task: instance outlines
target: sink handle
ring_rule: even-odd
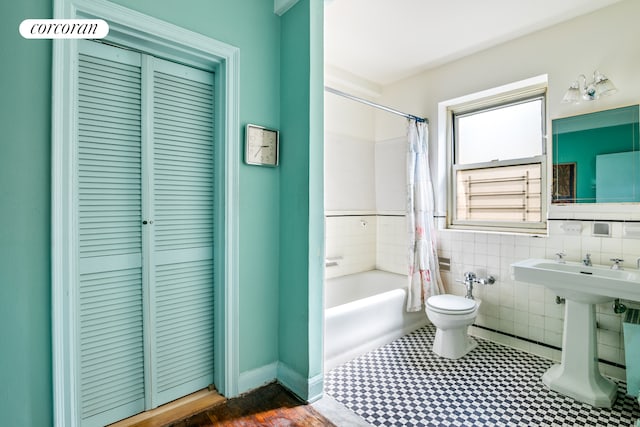
[[[610,261],[612,261],[614,263],[611,267],[612,270],[622,270],[623,268],[621,264],[623,261],[624,263],[624,259],[618,258],[611,258]]]
[[[566,263],[565,259],[564,258],[566,255],[567,254],[561,251],[555,254],[557,258],[558,259],[556,259],[558,263]]]

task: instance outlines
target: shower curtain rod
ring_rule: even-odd
[[[390,108],[367,100],[341,91],[330,87],[325,85],[324,89],[328,92],[362,103],[385,111],[411,119],[415,120],[418,122],[424,122],[428,124],[428,119],[419,117]]]

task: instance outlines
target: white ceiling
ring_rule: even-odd
[[[621,0],[325,0],[325,63],[331,68],[343,70],[377,85],[385,85],[473,53],[615,3]]]

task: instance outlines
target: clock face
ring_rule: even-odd
[[[278,164],[278,132],[253,125],[247,125],[246,132],[245,163],[249,164],[275,166]]]

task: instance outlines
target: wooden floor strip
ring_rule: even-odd
[[[214,391],[210,391],[206,388],[197,392],[161,406],[157,408],[134,416],[110,425],[109,427],[162,427],[181,420],[216,406],[224,403],[227,399]]]

